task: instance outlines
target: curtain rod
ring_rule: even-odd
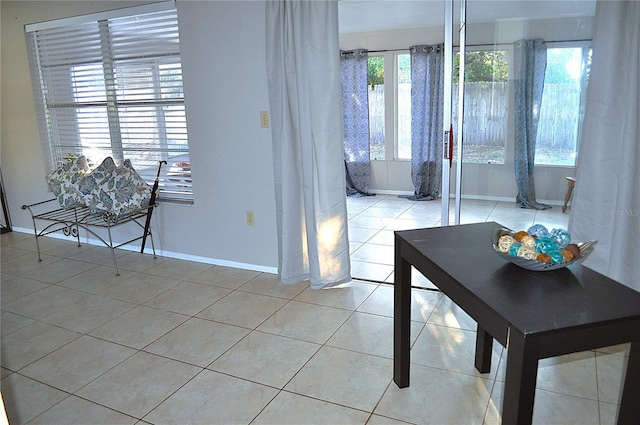
[[[360,50],[367,53],[376,53],[387,52],[404,51],[408,51],[411,49],[407,48],[401,48],[397,49],[386,49],[376,50],[358,49],[354,49],[341,51],[341,53],[346,55],[355,53],[355,50]]]
[[[588,42],[592,42],[592,39],[567,39],[565,40],[542,40],[546,43],[569,43]],[[509,46],[521,40],[517,40],[510,43],[504,43],[486,44],[488,43],[480,44],[467,44],[468,47],[494,46]],[[459,45],[455,45],[452,47],[460,47]]]
[[[404,48],[402,49],[389,49],[373,50],[369,50],[366,52],[373,53],[389,52],[400,51],[407,51],[410,49],[408,48]]]
[[[545,40],[545,43],[563,43],[592,42],[592,39],[568,39],[564,40]],[[509,46],[518,41],[516,41],[509,43],[496,43],[492,44],[488,43],[478,44],[467,44],[467,47],[473,47],[496,46]],[[368,53],[377,53],[390,52],[403,51],[407,51],[411,48],[399,48],[395,49],[387,49],[373,50],[361,49]],[[356,50],[347,50],[343,52],[346,54],[352,54]],[[454,45],[453,48],[459,48],[459,45]]]

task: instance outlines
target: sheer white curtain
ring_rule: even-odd
[[[596,9],[592,67],[588,88],[583,135],[580,146],[577,173],[577,180],[571,212],[570,231],[574,239],[582,241],[595,239],[599,241],[594,251],[583,264],[640,291],[640,90],[639,80],[640,70],[640,1],[598,1]]]
[[[346,207],[338,28],[338,10],[336,1],[292,1],[267,1],[266,6],[266,60],[272,129],[278,234],[279,268],[281,282],[286,284],[309,280],[312,288],[317,289],[351,281]]]

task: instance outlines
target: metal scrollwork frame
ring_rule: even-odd
[[[38,260],[42,262],[39,242],[39,238],[61,230],[65,236],[71,236],[77,240],[78,246],[80,246],[80,229],[84,230],[90,235],[96,238],[111,250],[114,266],[116,270],[116,275],[120,275],[114,250],[115,249],[139,240],[144,240],[148,235],[151,241],[153,258],[157,258],[152,233],[150,228],[145,227],[144,221],[154,208],[158,206],[157,203],[119,215],[109,212],[92,212],[86,207],[71,208],[67,209],[60,207],[56,198],[20,207],[30,212],[32,219],[38,254]],[[134,223],[143,229],[143,234],[134,238],[115,245],[112,236],[112,228],[125,223]],[[107,233],[106,237],[98,233],[99,228],[106,229]],[[38,231],[39,222],[45,223],[44,227]],[[45,212],[36,212],[41,210]]]
[[[65,223],[65,225],[62,229],[63,235],[68,236],[79,237],[79,231],[77,226],[71,223]]]

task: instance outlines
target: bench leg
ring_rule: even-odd
[[[38,235],[36,235],[36,248],[38,251],[38,261],[42,262],[42,257],[40,255],[40,242],[38,242]]]
[[[116,269],[116,276],[120,276],[119,270],[117,264],[115,252],[115,248],[113,246],[111,230],[111,226],[107,226],[109,241],[109,247],[111,251],[113,261],[115,269]]]
[[[39,245],[39,237],[36,232],[35,238],[37,250],[38,257],[38,261],[40,262],[42,261],[41,257],[41,253]]]
[[[38,261],[41,262],[41,256],[39,244],[39,236],[37,230],[35,218],[33,218],[33,213],[31,213],[32,217],[32,221],[34,230],[34,233],[36,244],[38,256]],[[26,209],[28,207],[24,206],[23,205],[22,209]],[[31,212],[30,208],[29,211]]]
[[[79,226],[76,225],[75,229],[75,233],[77,240],[77,247],[81,247],[80,237]]]
[[[79,247],[81,246],[80,239],[80,235],[78,221],[78,216],[77,209],[74,208],[75,223],[77,223],[75,225],[71,224],[70,229],[71,234],[76,236],[77,240],[77,246]]]
[[[149,230],[149,235],[152,247],[153,257],[155,259],[157,259],[157,255],[156,254],[154,242],[152,233]]]

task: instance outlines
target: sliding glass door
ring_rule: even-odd
[[[465,23],[466,15],[466,0],[445,0],[444,42],[445,54],[445,63],[444,78],[445,82],[444,99],[443,139],[442,212],[441,224],[444,226],[452,224],[460,224],[461,202],[461,184],[462,162],[458,156],[457,146],[462,145],[463,133],[457,129],[462,128],[463,106],[465,102],[458,102],[460,98],[464,99],[464,85],[456,84],[460,77],[460,69],[464,69],[465,63],[455,59],[460,52],[460,46],[464,51],[466,27]],[[461,77],[464,81],[464,70]]]
[[[445,106],[443,143],[451,165],[443,170],[443,225],[488,221],[495,221],[514,229],[525,229],[534,223],[566,228],[569,215],[562,211],[570,176],[574,178],[590,62],[591,25],[595,8],[593,2],[522,2],[446,0],[445,44],[451,68],[445,75],[450,84],[451,102],[449,112]],[[454,142],[452,149],[446,149],[450,139]],[[446,132],[453,127],[453,138]]]

